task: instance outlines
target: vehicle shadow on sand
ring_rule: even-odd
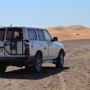
[[[3,78],[6,79],[4,78],[9,79],[27,79],[36,80],[40,79],[54,75],[64,71],[70,69],[69,67],[65,67],[62,69],[58,69],[54,67],[43,67],[42,70],[42,72],[38,73],[27,71],[24,69],[20,69],[8,72],[3,73],[5,74],[0,74],[0,78]]]

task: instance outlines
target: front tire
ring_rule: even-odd
[[[64,64],[64,52],[62,51],[60,52],[55,64],[56,66],[56,68],[63,68]]]

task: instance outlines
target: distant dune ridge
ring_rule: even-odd
[[[84,39],[90,39],[90,28],[80,25],[73,25],[71,26],[66,26],[68,27],[64,26],[59,26],[44,28],[46,29],[50,32],[53,37],[58,37],[59,42],[60,41],[71,40]],[[0,27],[3,27],[3,25],[0,25]]]
[[[66,26],[68,27],[63,26],[51,27],[46,28],[51,34],[54,38],[54,36],[59,37],[57,38],[61,41],[68,40],[83,39],[90,39],[90,28],[80,25],[73,25],[71,26]]]

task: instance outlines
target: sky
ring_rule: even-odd
[[[47,27],[62,26],[79,25],[83,25],[89,27],[90,27],[90,0],[0,0],[0,25],[3,25],[8,26],[12,24],[14,26],[21,26],[38,27]]]

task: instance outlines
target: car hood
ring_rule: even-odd
[[[60,46],[61,48],[65,48],[64,47],[63,43],[56,41],[52,43],[55,44],[53,45]]]

